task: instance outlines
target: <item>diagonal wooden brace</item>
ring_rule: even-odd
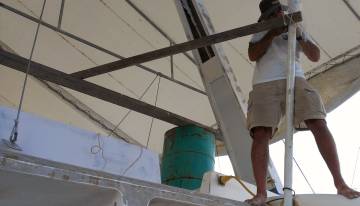
[[[275,28],[286,26],[292,23],[296,23],[302,20],[301,12],[297,12],[295,13],[289,14],[282,17],[278,17],[270,20],[249,25],[242,27],[237,28],[190,41],[178,44],[160,49],[141,54],[113,62],[98,66],[88,69],[76,72],[71,75],[83,79],[91,77],[118,70],[127,67],[140,64],[146,62],[169,56],[200,48],[214,44],[249,35],[263,31],[269,30]]]
[[[68,88],[88,95],[116,105],[121,106],[172,124],[180,126],[192,124],[203,128],[215,134],[219,131],[210,127],[162,109],[141,101],[116,92],[84,80],[79,79],[70,75],[44,65],[32,61],[29,74],[39,79],[51,82]],[[0,48],[0,64],[18,71],[25,73],[27,68],[28,60],[22,57],[4,50]]]

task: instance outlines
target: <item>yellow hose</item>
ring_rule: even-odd
[[[227,182],[231,179],[234,179],[238,181],[236,182],[240,182],[239,183],[248,193],[254,197],[255,195],[244,183],[240,178],[233,176],[219,176],[218,179],[218,183],[221,185],[225,186]],[[293,202],[293,206],[300,206],[300,205],[296,200],[294,197]],[[282,203],[281,201],[280,206],[284,206],[284,200],[282,200]],[[272,205],[269,203],[265,203],[270,206]]]
[[[241,180],[240,178],[233,176],[219,176],[218,180],[219,184],[225,186],[227,182],[231,179],[233,179],[237,180],[244,189],[250,194],[254,197],[255,195]]]

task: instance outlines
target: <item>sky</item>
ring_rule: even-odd
[[[328,126],[334,137],[337,147],[342,173],[346,183],[356,189],[360,190],[360,132],[357,131],[360,126],[360,92],[358,92],[337,108],[328,114],[327,119]],[[299,132],[294,135],[294,157],[308,180],[309,185],[294,162],[293,165],[293,188],[297,194],[310,194],[314,192],[317,194],[322,193],[335,194],[336,192],[331,175],[317,148],[316,144],[311,132]],[[270,155],[274,163],[282,182],[284,174],[284,143],[280,141],[270,146]],[[229,175],[233,175],[233,171],[228,156],[216,158],[215,171]]]

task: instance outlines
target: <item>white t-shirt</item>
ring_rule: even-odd
[[[287,67],[288,41],[288,37],[287,33],[284,33],[274,38],[271,44],[266,52],[256,63],[255,70],[253,76],[253,85],[260,83],[266,82],[283,79],[287,79]],[[296,77],[304,77],[304,73],[301,67],[300,62],[300,54],[301,48],[297,42],[296,50],[295,73]],[[262,31],[264,32],[257,33],[252,36],[251,43],[254,43],[259,41],[266,35],[268,31]]]

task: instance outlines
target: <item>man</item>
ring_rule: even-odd
[[[269,142],[277,128],[280,120],[285,112],[286,98],[287,58],[288,38],[286,28],[281,28],[255,34],[250,41],[248,51],[249,59],[256,62],[256,66],[253,77],[253,90],[249,93],[248,112],[248,127],[253,141],[251,155],[255,180],[257,187],[257,195],[253,198],[246,201],[252,205],[265,205],[266,197],[266,181],[267,167],[269,156]],[[342,195],[350,199],[359,197],[360,193],[347,186],[341,175],[338,157],[334,141],[325,121],[326,113],[320,97],[316,91],[306,82],[299,60],[300,52],[303,52],[308,59],[314,62],[318,61],[320,57],[320,52],[317,46],[313,43],[305,32],[301,32],[299,28],[297,33],[296,66],[294,124],[295,127],[306,127],[311,130],[315,138],[318,148],[328,167],[333,177],[338,194]],[[262,0],[259,6],[262,14],[259,21],[263,21],[272,18],[284,15],[282,8],[278,0]]]

